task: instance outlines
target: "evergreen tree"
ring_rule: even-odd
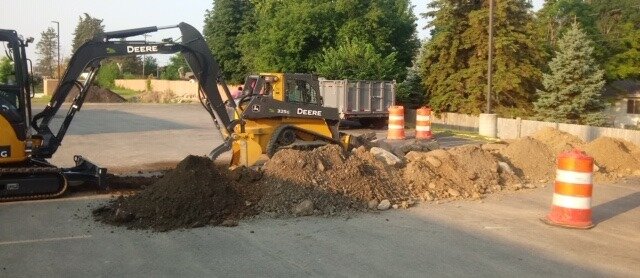
[[[421,77],[419,73],[419,69],[415,66],[408,69],[406,79],[397,85],[397,90],[396,97],[397,101],[401,104],[406,108],[418,108],[426,103],[426,90],[422,82]]]
[[[74,36],[72,44],[72,52],[75,53],[78,48],[83,44],[91,39],[98,34],[104,32],[104,25],[102,25],[102,19],[95,18],[84,12],[84,18],[81,16],[79,17],[79,21],[75,29]]]
[[[253,9],[250,0],[214,0],[212,9],[206,11],[205,16],[204,36],[214,55],[220,64],[225,79],[232,83],[242,83],[248,71],[242,60],[242,55],[239,46],[239,41],[240,35],[251,27],[251,22],[254,18],[252,13]]]
[[[432,11],[424,15],[432,20],[429,26],[433,28],[431,40],[425,43],[423,47],[424,54],[418,63],[424,83],[429,95],[429,103],[435,110],[477,114],[484,110],[486,103],[486,88],[488,33],[488,1],[437,0],[428,5]],[[544,60],[543,52],[533,39],[533,18],[530,12],[531,6],[527,0],[504,0],[495,2],[494,27],[494,69],[492,105],[498,114],[512,116],[526,114],[532,109],[531,104],[534,98],[536,88],[539,87],[541,76],[540,68]]]
[[[534,103],[537,116],[542,120],[574,123],[600,126],[605,124],[606,120],[602,112],[606,105],[601,96],[601,92],[604,85],[604,71],[599,68],[593,56],[594,49],[586,34],[574,23],[571,27],[558,42],[559,50],[549,64],[550,74],[544,74],[543,84],[545,89],[538,91],[539,99]]]
[[[44,76],[53,77],[56,72],[57,58],[57,35],[55,31],[51,26],[41,33],[41,38],[36,45],[36,54],[38,54],[38,58],[36,68],[40,75]]]

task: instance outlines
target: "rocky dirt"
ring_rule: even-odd
[[[593,157],[596,163],[600,168],[599,172],[606,174],[608,178],[622,177],[628,175],[640,175],[640,156],[637,155],[640,153],[640,148],[630,142],[618,139],[607,137],[600,137],[586,145],[585,148],[586,153]]]
[[[543,143],[548,146],[551,150],[553,155],[556,156],[561,153],[565,151],[569,151],[576,148],[583,149],[585,143],[581,139],[574,135],[553,128],[547,127],[533,134],[531,137]]]
[[[545,182],[552,178],[555,174],[555,159],[556,157],[548,146],[540,141],[530,137],[526,137],[517,140],[511,141],[506,147],[499,151],[500,156],[502,156],[503,160],[512,166],[515,173],[519,176],[531,182]]]
[[[521,179],[512,172],[500,167],[499,162],[494,156],[477,145],[468,145],[444,150],[436,150],[424,153],[412,152],[407,155],[408,163],[403,172],[404,181],[408,184],[414,196],[418,196],[422,201],[430,201],[451,198],[479,198],[483,195],[508,189],[519,189],[523,186]]]
[[[351,210],[366,210],[369,201],[374,200],[380,201],[387,199],[397,204],[410,198],[407,188],[402,184],[399,172],[394,168],[377,159],[363,148],[359,148],[350,154],[344,153],[340,147],[335,145],[327,145],[310,151],[288,150],[279,151],[262,167],[263,177],[258,183],[257,187],[261,189],[263,194],[257,204],[259,211],[285,216],[296,214],[295,206],[308,198],[314,205],[314,214],[330,215]]]
[[[640,148],[628,142],[603,137],[586,145],[577,138],[552,130],[545,130],[533,136],[511,141],[424,151],[412,151],[396,158],[399,163],[388,158],[392,151],[364,143],[359,147],[347,153],[334,144],[310,150],[280,150],[260,168],[241,167],[230,171],[224,167],[217,169],[208,158],[190,156],[179,163],[175,169],[153,183],[142,188],[137,194],[116,199],[94,211],[95,218],[106,223],[134,228],[148,228],[160,231],[209,225],[235,226],[240,218],[256,215],[265,215],[269,217],[290,217],[312,215],[339,215],[356,211],[371,211],[410,207],[417,202],[425,202],[458,199],[480,199],[486,194],[532,188],[539,184],[553,181],[555,174],[555,152],[583,145],[588,153],[594,156],[602,172],[629,175],[633,169],[640,169]]]
[[[104,89],[94,85],[92,85],[87,93],[85,99],[85,103],[122,103],[127,101],[125,99],[119,95],[108,89]],[[78,87],[74,87],[70,92],[65,100],[66,102],[70,102],[78,95],[79,91]]]

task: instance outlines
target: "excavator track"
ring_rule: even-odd
[[[23,179],[26,181],[30,178],[40,175],[45,176],[45,175],[56,176],[60,182],[57,190],[49,193],[37,193],[13,196],[6,195],[7,189],[3,187],[1,191],[0,202],[31,200],[55,198],[64,194],[68,187],[68,183],[60,168],[43,166],[31,166],[29,167],[20,167],[0,168],[0,185],[4,185],[3,180],[8,180],[7,176],[11,177],[12,180]]]

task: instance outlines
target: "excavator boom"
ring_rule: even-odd
[[[226,107],[237,108],[221,75],[220,68],[199,31],[184,22],[174,26],[158,27],[148,27],[102,33],[80,46],[70,59],[69,65],[52,96],[51,100],[43,110],[32,117],[30,101],[31,91],[25,51],[28,42],[19,38],[15,31],[7,30],[0,30],[0,42],[5,42],[14,65],[15,82],[11,84],[0,84],[0,88],[4,95],[0,95],[0,191],[0,201],[6,201],[55,197],[63,194],[69,185],[90,181],[102,188],[102,180],[106,174],[106,169],[98,167],[80,156],[74,156],[76,167],[66,168],[59,168],[46,162],[58,149],[76,113],[81,109],[88,91],[104,59],[145,54],[166,54],[181,53],[194,74],[200,89],[200,101],[213,119],[224,140],[224,144],[212,151],[212,156],[216,156],[223,152],[231,149],[233,128],[237,122],[230,119]],[[181,42],[165,41],[161,42],[129,41],[124,39],[170,28],[178,28],[181,33]],[[79,88],[79,93],[73,100],[60,126],[54,134],[50,125],[52,120],[60,109],[74,87]],[[81,83],[80,78],[87,71],[87,76]],[[219,91],[218,84],[222,84],[223,92]]]
[[[50,102],[43,111],[33,117],[31,122],[33,127],[42,138],[42,146],[34,150],[33,157],[45,159],[50,158],[57,151],[76,112],[80,110],[83,104],[87,93],[100,67],[101,61],[108,58],[146,54],[165,54],[182,53],[195,76],[200,88],[203,104],[214,120],[217,127],[220,131],[223,139],[228,140],[232,131],[233,126],[224,106],[228,105],[235,108],[235,103],[231,101],[225,103],[218,89],[218,83],[222,83],[227,100],[232,99],[221,74],[219,65],[213,56],[200,32],[190,25],[185,23],[181,23],[175,26],[159,27],[148,27],[103,33],[86,42],[73,54],[68,67],[52,97]],[[179,28],[182,35],[182,43],[113,40],[137,36],[156,31],[171,28]],[[80,93],[73,101],[62,124],[56,133],[51,130],[50,122],[61,107],[71,90],[76,86],[80,88]],[[82,84],[78,80],[85,70],[90,73]]]

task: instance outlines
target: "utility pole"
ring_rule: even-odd
[[[142,69],[142,75],[145,80],[147,78],[145,74],[146,59],[146,55],[143,54],[142,57],[143,62]],[[147,37],[151,36],[147,34],[143,34],[145,45],[147,41]]]
[[[488,41],[488,58],[487,67],[488,65],[487,74],[487,94],[486,98],[487,102],[486,112],[484,113],[491,114],[491,105],[492,83],[492,75],[493,69],[492,71],[493,49],[493,18],[494,14],[493,10],[494,0],[489,0],[489,21],[488,32],[489,36]]]
[[[492,114],[491,104],[492,86],[493,60],[493,34],[494,0],[489,0],[489,20],[488,33],[489,37],[488,40],[488,50],[487,73],[486,112],[479,114],[479,134],[491,138],[497,138],[497,114]]]
[[[61,76],[60,55],[60,35],[59,22],[57,21],[51,21],[51,22],[56,24],[57,26],[57,76],[58,80],[60,80]]]

